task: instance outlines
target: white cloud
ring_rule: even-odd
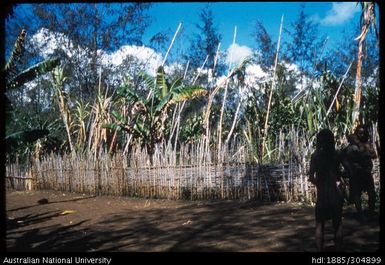
[[[121,47],[113,53],[108,54],[103,51],[100,51],[101,55],[101,61],[103,65],[108,66],[106,65],[118,66],[122,64],[124,59],[130,56],[135,58],[140,64],[144,64],[146,66],[145,71],[153,75],[162,62],[162,56],[154,51],[153,49],[144,46],[126,45]]]
[[[237,44],[232,44],[228,49],[227,51],[226,62],[228,64],[236,65],[240,63],[241,61],[250,56],[252,56],[253,52],[252,49],[246,46],[241,46]]]
[[[31,42],[34,47],[35,48],[39,50],[40,54],[43,58],[47,58],[47,57],[55,52],[55,49],[58,49],[60,46],[70,58],[73,54],[70,50],[73,49],[73,45],[64,34],[58,33],[54,33],[45,28],[42,28],[36,32],[31,38]],[[68,44],[68,45],[71,49],[69,49],[65,46],[60,45],[63,43]]]
[[[60,49],[70,58],[76,56],[81,64],[84,67],[90,63],[90,59],[87,55],[86,48],[79,46],[75,47],[72,41],[65,34],[52,32],[45,28],[41,28],[37,33],[32,36],[31,41],[33,48],[37,50],[42,57],[46,59],[55,52],[56,49]],[[161,54],[156,53],[156,51],[148,47],[131,45],[126,45],[121,47],[117,50],[111,53],[108,53],[103,50],[98,50],[98,55],[100,59],[100,62],[103,67],[119,67],[127,57],[132,57],[138,65],[144,65],[144,69],[148,74],[155,75],[157,69],[161,64],[163,59]]]
[[[336,2],[332,3],[332,9],[328,11],[326,16],[325,18],[321,20],[321,24],[324,25],[339,25],[344,23],[349,20],[353,17],[355,13],[360,11],[359,6],[357,6],[356,2],[343,2],[341,3]]]
[[[164,68],[166,74],[172,73],[177,71],[180,72],[185,71],[185,65],[180,64],[180,63],[175,62],[170,65],[165,65]]]
[[[253,76],[254,78],[261,79],[266,78],[268,75],[268,73],[264,72],[261,67],[260,65],[256,64],[251,64],[246,67],[246,76]]]

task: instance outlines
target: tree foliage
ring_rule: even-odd
[[[167,80],[163,67],[159,67],[155,79],[145,73],[141,73],[142,78],[150,94],[146,97],[140,94],[137,89],[130,84],[123,85],[116,96],[125,98],[127,103],[131,106],[131,113],[128,119],[124,118],[123,114],[116,110],[112,112],[117,122],[105,125],[109,128],[117,130],[123,130],[133,135],[134,139],[140,141],[142,147],[145,147],[150,157],[154,154],[155,148],[155,144],[160,142],[165,139],[165,135],[169,126],[169,111],[171,106],[181,102],[189,100],[197,97],[206,95],[207,91],[202,87],[190,85],[184,85],[181,78],[171,81]]]
[[[191,66],[194,68],[200,67],[208,55],[208,59],[206,64],[206,68],[210,69],[214,69],[214,62],[218,47],[219,44],[222,38],[221,34],[218,33],[218,29],[214,23],[214,19],[211,7],[207,6],[203,8],[199,14],[200,24],[195,24],[198,31],[193,40],[191,40],[190,55]],[[217,67],[217,71],[222,71],[221,67]]]
[[[305,7],[306,6],[302,5],[298,13],[296,20],[290,24],[291,29],[285,29],[285,32],[292,38],[285,43],[286,55],[286,59],[290,62],[294,63],[298,65],[300,70],[306,73],[311,73],[315,70],[313,67],[322,50],[323,44],[325,40],[325,37],[319,36],[318,25],[309,18],[309,16],[305,12]]]

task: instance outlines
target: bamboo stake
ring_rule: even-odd
[[[169,53],[173,45],[177,35],[182,25],[182,23],[180,22],[171,42],[166,53],[162,63],[161,66],[163,67],[165,63]],[[149,99],[152,93],[152,90],[150,90],[148,96],[147,95],[147,100]],[[155,79],[156,81],[156,76]]]
[[[237,121],[238,115],[242,101],[240,98],[240,102],[239,100],[236,111],[234,115],[234,117],[230,131],[225,142],[226,146],[230,140],[231,136],[232,135],[235,128],[236,123]]]
[[[176,124],[176,135],[175,139],[174,150],[176,150],[178,138],[179,136],[180,120],[182,111],[183,111],[186,101],[183,101],[182,105],[179,110]],[[208,56],[207,54],[206,58],[201,67],[201,69],[203,69],[208,60]],[[200,74],[199,70],[197,74],[197,75],[192,84],[192,85],[196,85],[195,84]],[[187,65],[185,74],[187,71],[187,69],[188,65]]]
[[[226,102],[227,96],[227,94],[229,82],[228,79],[225,86],[225,90],[223,98],[221,110],[220,114],[220,118],[218,126],[218,157],[219,161],[221,161],[220,157],[222,145],[222,130],[223,116]],[[234,30],[233,41],[232,45],[235,45],[235,41],[236,37],[237,27],[235,26]],[[232,64],[232,57],[233,53],[230,53],[230,59],[228,72],[230,73],[230,71]]]
[[[207,63],[208,59],[209,56],[207,55],[202,65],[199,69],[203,70],[206,63]],[[200,75],[201,70],[200,72],[198,69],[197,74],[192,83],[194,85],[199,77]]]
[[[278,61],[279,51],[281,38],[284,15],[282,15],[279,33],[279,37],[278,39],[276,55],[275,60],[273,76],[272,85],[270,92],[269,98],[267,112],[264,127],[262,143],[261,161],[262,161],[264,153],[264,147],[266,139],[268,127],[268,121],[270,110],[271,103],[272,99],[272,95],[273,91],[275,88],[276,70]]]
[[[176,130],[177,130],[177,134],[175,142],[175,149],[176,147],[176,146],[178,135],[179,128],[180,116],[185,104],[185,100],[182,105],[181,107],[179,102],[174,110],[172,123],[171,128],[172,128],[171,133],[169,139],[169,145],[171,142],[171,140],[174,135],[175,131]],[[187,74],[187,70],[189,66],[189,62],[188,60],[184,74],[183,79],[184,80]],[[178,115],[177,120],[178,121],[174,122],[175,118],[175,115],[178,111]],[[176,110],[179,108],[179,111]],[[203,66],[201,67],[204,67],[204,63]]]
[[[69,126],[70,122],[70,114],[68,110],[68,107],[64,98],[64,92],[62,91],[63,87],[63,83],[65,79],[62,68],[56,68],[56,69],[53,74],[54,86],[58,92],[59,106],[60,111],[66,131],[69,143],[70,148],[70,152],[73,152],[74,148],[72,143],[70,130]]]
[[[339,92],[342,86],[343,82],[344,82],[351,67],[353,62],[351,62],[347,70],[343,76],[343,78],[341,82],[333,99],[332,102],[329,107],[326,113],[324,120],[325,121],[332,108],[332,107],[334,104],[337,98]]]
[[[216,53],[214,60],[214,63],[212,71],[212,75],[214,78],[217,62],[218,62],[220,49],[221,44],[219,41]]]
[[[169,47],[167,51],[164,59],[162,63],[162,65],[163,67],[165,63],[169,53],[172,47],[178,33],[182,25],[182,23],[180,22],[176,31],[174,34],[173,38]]]

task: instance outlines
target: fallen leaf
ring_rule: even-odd
[[[72,210],[66,210],[62,212],[61,211],[60,215],[63,215],[76,213],[76,211]]]

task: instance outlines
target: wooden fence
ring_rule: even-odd
[[[251,162],[247,145],[234,146],[222,151],[221,164],[212,157],[217,154],[215,150],[207,152],[202,144],[182,146],[178,151],[171,149],[164,145],[157,146],[151,167],[145,150],[138,148],[133,150],[129,156],[118,153],[113,156],[106,154],[97,157],[93,154],[68,154],[63,156],[52,154],[41,159],[33,161],[30,166],[24,169],[18,164],[7,164],[6,168],[7,172],[6,187],[10,189],[24,190],[37,189],[48,189],[102,195],[108,195],[153,198],[200,200],[213,199],[234,199],[247,200],[254,199],[272,201],[315,201],[315,187],[307,181],[308,163],[311,152],[311,144],[299,140],[298,134],[293,133],[289,149],[282,144],[279,150],[280,160],[273,164],[263,165]],[[379,160],[375,159],[373,173],[376,189],[379,193],[380,185]]]
[[[145,151],[135,150],[131,156],[125,156],[118,154],[111,156],[106,154],[97,158],[93,155],[81,154],[70,154],[62,156],[52,154],[34,162],[25,172],[21,172],[18,165],[7,165],[8,178],[7,187],[11,189],[28,189],[24,181],[29,181],[30,189],[48,189],[93,194],[137,197],[198,200],[213,199],[235,199],[248,200],[252,199],[267,200],[286,200],[313,199],[312,186],[307,181],[305,169],[294,165],[294,163],[287,163],[276,165],[260,165],[246,161],[248,150],[241,148],[236,151],[234,156],[224,155],[224,163],[211,163],[210,158],[202,158],[192,147],[183,149],[178,153],[158,149],[154,156],[154,162],[152,166],[148,165]]]

